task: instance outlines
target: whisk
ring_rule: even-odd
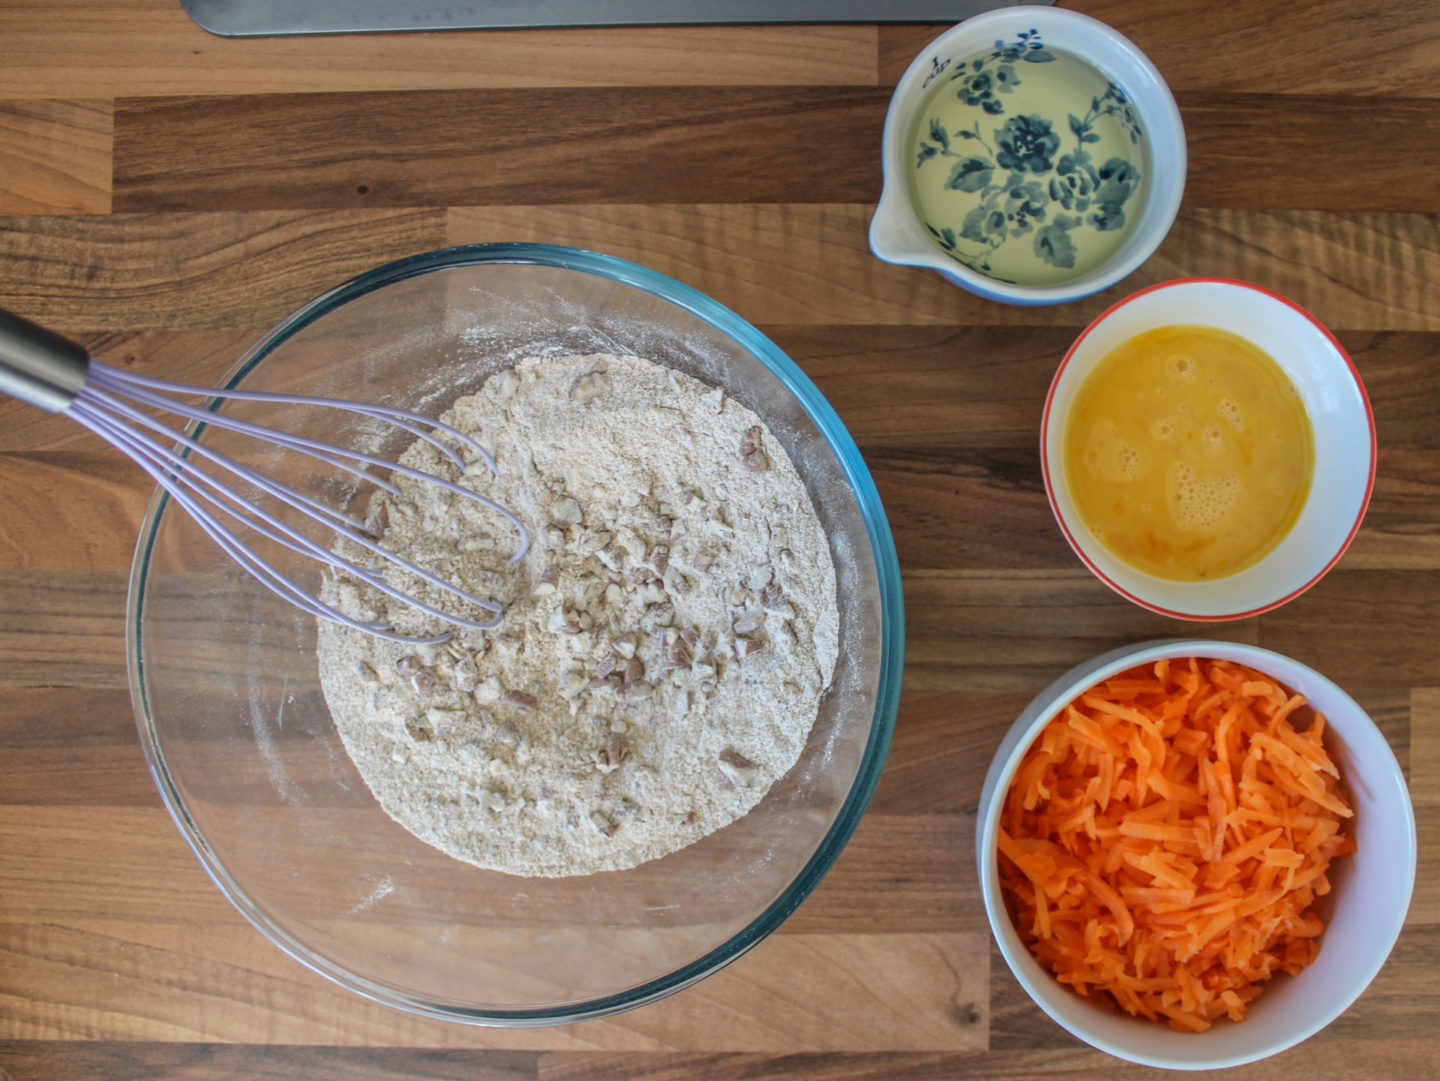
[[[330,398],[200,387],[138,375],[94,359],[77,343],[16,315],[0,309],[0,391],[50,412],[63,413],[133,459],[227,555],[272,592],[307,613],[393,641],[421,644],[447,642],[453,630],[425,637],[399,633],[390,622],[356,620],[307,591],[258,555],[244,537],[254,533],[333,570],[348,575],[421,612],[460,627],[487,630],[500,625],[504,606],[472,593],[380,545],[360,519],[260,472],[195,439],[196,425],[210,425],[301,453],[398,497],[401,490],[367,466],[435,485],[500,515],[513,526],[520,540],[510,562],[521,560],[530,545],[529,530],[514,513],[470,488],[379,456],[255,424],[173,398],[236,399],[342,410],[387,423],[435,447],[462,471],[468,464],[462,450],[496,472],[494,457],[465,433],[424,415],[386,406]],[[434,586],[459,603],[490,614],[480,619],[441,609],[391,584],[380,570],[364,567],[341,555],[226,484],[224,474],[288,507],[393,566]],[[189,430],[178,431],[144,410],[150,409],[183,419]]]

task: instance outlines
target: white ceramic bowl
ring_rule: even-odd
[[[1045,401],[1041,432],[1042,470],[1051,507],[1068,542],[1086,565],[1111,588],[1144,607],[1172,617],[1201,621],[1235,620],[1276,608],[1314,585],[1338,561],[1360,527],[1372,491],[1376,465],[1374,418],[1360,375],[1342,347],[1318,320],[1290,300],[1255,285],[1226,279],[1195,278],[1157,284],[1125,298],[1097,317],[1078,337],[1061,362]],[[1227,330],[1256,344],[1280,365],[1301,395],[1314,431],[1315,464],[1309,495],[1294,527],[1266,557],[1233,575],[1202,582],[1171,582],[1139,571],[1108,552],[1082,524],[1067,484],[1062,450],[1066,419],[1077,392],[1097,363],[1116,346],[1145,330],[1178,324],[1207,325]]]
[[[984,781],[978,810],[977,858],[982,894],[991,929],[1013,974],[1036,1003],[1063,1028],[1090,1045],[1129,1061],[1174,1069],[1216,1069],[1258,1060],[1297,1044],[1329,1024],[1357,999],[1381,968],[1401,931],[1413,888],[1417,858],[1415,818],[1404,777],[1386,739],[1358,704],[1329,679],[1291,658],[1258,647],[1217,641],[1179,639],[1141,643],[1106,652],[1073,668],[1041,692],[1020,715],[1000,744]],[[1031,955],[1013,926],[1000,886],[996,845],[1000,809],[1021,757],[1054,714],[1080,692],[1128,668],[1161,659],[1195,656],[1225,659],[1254,667],[1303,695],[1327,718],[1326,745],[1341,770],[1355,814],[1352,824],[1357,851],[1332,864],[1321,949],[1317,959],[1296,976],[1276,976],[1250,1008],[1244,1023],[1220,1022],[1204,1033],[1180,1033],[1165,1025],[1102,1009],[1059,983]]]
[[[1187,167],[1186,144],[1181,116],[1169,88],[1155,66],[1134,44],[1103,22],[1071,10],[1029,5],[999,8],[969,18],[939,36],[916,57],[898,83],[887,112],[882,143],[883,191],[868,234],[873,253],[886,262],[931,268],[961,287],[988,299],[1020,305],[1046,305],[1075,300],[1107,288],[1134,272],[1156,249],[1170,230],[1181,202]],[[1123,244],[1102,265],[1057,284],[1030,286],[1007,283],[974,271],[946,253],[933,241],[913,206],[910,177],[916,150],[909,144],[914,117],[937,77],[1003,42],[1009,42],[1037,30],[1045,47],[1059,49],[1090,63],[1127,94],[1149,150],[1141,167],[1146,192],[1138,221]]]

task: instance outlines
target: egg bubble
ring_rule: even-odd
[[[1166,497],[1168,514],[1180,528],[1193,531],[1212,530],[1221,524],[1237,503],[1243,490],[1243,481],[1232,473],[1223,473],[1209,477],[1202,476],[1188,463],[1178,461],[1171,464],[1166,476]]]
[[[1245,430],[1246,424],[1242,408],[1239,403],[1233,397],[1227,396],[1220,399],[1216,404],[1216,412],[1222,420],[1233,430],[1239,432]]]
[[[1178,417],[1166,416],[1155,419],[1150,425],[1149,432],[1154,439],[1164,442],[1169,442],[1178,439],[1182,428]]]
[[[1125,437],[1118,424],[1112,419],[1102,417],[1093,422],[1088,433],[1083,458],[1084,463],[1092,474],[1102,480],[1113,483],[1133,482],[1145,474],[1146,462],[1142,450]]]
[[[1168,358],[1166,365],[1167,370],[1173,382],[1188,382],[1194,379],[1197,373],[1195,363],[1191,357],[1185,354],[1177,354]]]

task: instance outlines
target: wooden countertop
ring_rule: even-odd
[[[881,264],[867,249],[884,109],[896,76],[941,26],[827,26],[566,30],[238,41],[213,38],[189,23],[176,0],[0,0],[0,304],[73,334],[102,359],[210,383],[261,330],[319,291],[383,260],[456,242],[529,239],[597,248],[644,263],[709,293],[767,331],[814,379],[860,443],[891,517],[906,581],[908,650],[902,706],[889,763],[867,815],[833,871],[779,932],[723,972],[663,1002],[598,1023],[528,1030],[469,1028],[415,1019],[338,990],[267,943],[214,889],[163,809],[137,745],[126,682],[122,625],[128,567],[150,485],[120,456],[61,419],[0,403],[0,1078],[620,1079],[1141,1077],[1157,1074],[1085,1048],[1031,1006],[990,943],[973,870],[973,821],[980,780],[1002,732],[1035,691],[1072,664],[1119,643],[1198,630],[1148,613],[1113,595],[1078,564],[1055,527],[1041,486],[1036,447],[1041,401],[1058,359],[1078,328],[1111,301],[1145,284],[1191,274],[1236,276],[1287,294],[1329,324],[1353,356],[1373,400],[1380,445],[1378,480],[1365,526],[1341,563],[1317,588],[1272,614],[1198,632],[1277,648],[1328,673],[1372,712],[1407,769],[1422,834],[1420,875],[1404,936],[1367,994],[1317,1037],[1233,1077],[1423,1078],[1440,1062],[1440,270],[1440,7],[1426,0],[1085,0],[1071,5],[1113,24],[1146,50],[1172,84],[1188,127],[1191,162],[1184,206],[1170,239],[1137,274],[1105,295],[1068,306],[1029,310],[985,303],[922,271]]]

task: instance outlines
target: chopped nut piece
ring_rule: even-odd
[[[438,680],[435,674],[431,669],[422,669],[409,678],[413,690],[418,694],[423,694],[433,689]]]
[[[582,522],[583,516],[579,503],[572,497],[567,496],[556,501],[551,508],[552,521],[557,525],[564,526],[577,525]]]
[[[633,700],[642,700],[650,698],[654,692],[654,686],[646,682],[637,681],[624,685],[624,693],[627,698]]]
[[[636,682],[644,678],[645,672],[645,663],[637,656],[632,656],[626,666],[623,677],[623,683],[628,684]]]
[[[639,636],[634,632],[627,632],[617,638],[613,644],[614,652],[627,659],[634,657],[639,641]]]
[[[452,733],[467,716],[465,710],[431,708],[426,711],[425,719],[428,723],[431,733],[431,738],[441,737]]]
[[[422,742],[432,741],[436,735],[434,723],[427,715],[409,718],[405,722],[406,730],[411,737],[417,741]]]
[[[580,550],[588,554],[595,553],[609,545],[612,539],[612,534],[604,531],[587,532],[580,542]]]
[[[558,576],[558,571],[554,565],[549,565],[543,570],[538,579],[534,591],[538,595],[549,595],[556,591]]]
[[[587,574],[581,577],[576,584],[574,607],[578,610],[588,610],[602,594],[606,583],[604,579],[594,575]]]
[[[623,740],[617,734],[612,734],[607,740],[604,746],[592,753],[592,760],[595,766],[600,772],[608,774],[618,768],[626,757],[627,750]]]
[[[731,747],[727,747],[719,756],[718,765],[721,773],[729,782],[738,787],[749,787],[756,777],[758,770],[757,764]]]
[[[538,707],[538,701],[534,696],[524,691],[510,690],[503,695],[501,700],[523,711],[531,711]]]
[[[636,598],[644,605],[648,605],[667,601],[667,595],[661,583],[648,581],[638,587],[635,593]],[[675,569],[671,566],[670,570]]]
[[[745,433],[741,440],[740,447],[740,453],[743,465],[751,472],[766,472],[770,466],[769,457],[760,446],[763,430],[760,426],[754,426]]]
[[[692,588],[689,581],[673,564],[666,567],[663,576],[664,588],[670,592],[682,596],[688,594]]]
[[[610,380],[607,374],[601,370],[592,370],[578,378],[572,386],[569,395],[572,401],[581,404],[585,404],[610,391]]]
[[[743,665],[748,658],[764,648],[765,643],[761,638],[741,638],[735,640],[734,647],[736,658]]]
[[[397,659],[395,663],[395,670],[402,676],[408,677],[417,674],[423,667],[418,658],[413,655],[407,654]]]
[[[363,660],[357,660],[355,664],[355,669],[356,673],[364,684],[368,686],[373,686],[379,683],[379,676],[371,665]]]
[[[616,823],[607,814],[597,810],[590,813],[589,820],[592,826],[603,835],[609,837],[614,835],[617,829]]]
[[[547,620],[547,627],[551,632],[560,634],[577,635],[588,628],[591,622],[588,613],[580,613],[566,606],[551,612]]]
[[[615,544],[628,553],[633,560],[643,562],[646,554],[645,543],[631,529],[623,527],[615,534]]]
[[[478,670],[476,660],[472,655],[467,654],[455,662],[452,672],[452,683],[456,690],[462,692],[473,692],[478,685]]]
[[[742,636],[752,634],[763,626],[767,614],[761,610],[745,612],[732,623],[732,628],[735,633]]]
[[[387,505],[381,503],[378,508],[374,509],[364,522],[364,531],[374,540],[382,539],[389,527],[389,514]]]

